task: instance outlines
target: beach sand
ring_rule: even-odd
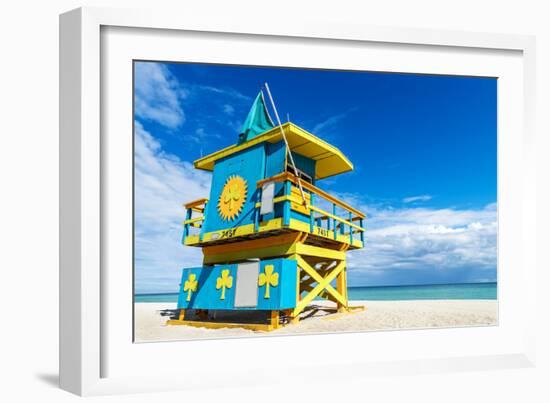
[[[497,325],[497,300],[410,300],[408,301],[351,301],[351,306],[364,305],[366,310],[346,314],[328,313],[322,310],[323,307],[334,306],[334,304],[317,301],[311,305],[320,309],[312,309],[303,315],[308,317],[296,324],[292,324],[270,332],[260,332],[237,328],[207,329],[188,326],[167,326],[166,322],[175,312],[175,303],[135,303],[135,342],[142,342],[237,337],[255,337],[268,334],[272,335],[325,333],[424,328],[445,327],[482,326]]]

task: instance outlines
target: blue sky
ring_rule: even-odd
[[[210,174],[192,169],[192,160],[236,142],[240,126],[263,83],[268,81],[283,121],[290,120],[340,148],[355,165],[354,172],[317,182],[320,186],[368,213],[367,245],[363,250],[349,253],[349,285],[388,285],[494,281],[496,277],[496,78],[483,78],[232,66],[135,62],[135,148],[136,292],[176,291],[179,281],[178,276],[182,267],[200,264],[200,251],[179,245],[184,202],[208,195]]]

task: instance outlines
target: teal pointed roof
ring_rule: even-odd
[[[260,91],[253,104],[241,129],[238,144],[245,142],[275,127],[267,109],[262,91]]]

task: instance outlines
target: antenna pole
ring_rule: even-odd
[[[291,163],[293,168],[296,175],[297,181],[303,202],[304,206],[307,206],[307,202],[305,196],[301,182],[300,176],[296,168],[292,154],[285,134],[283,128],[272,96],[267,82],[265,84],[266,90],[273,108],[277,122],[279,126],[289,157]]]

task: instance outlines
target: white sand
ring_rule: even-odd
[[[292,324],[268,333],[236,328],[209,329],[186,326],[169,326],[165,324],[169,316],[163,316],[167,311],[175,309],[175,303],[135,303],[135,342],[236,337],[250,337],[268,334],[272,335],[314,333],[354,332],[361,331],[446,327],[483,326],[497,324],[497,301],[489,300],[415,300],[413,301],[352,301],[351,306],[364,305],[367,310],[346,314],[328,313],[321,311],[297,324]],[[315,302],[316,306],[334,306],[330,303]]]

